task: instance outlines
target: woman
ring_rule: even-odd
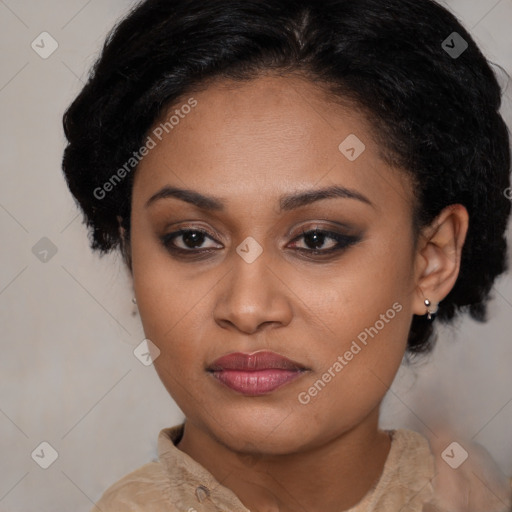
[[[510,481],[503,479],[489,460],[458,445],[431,442],[413,430],[379,430],[379,406],[405,355],[425,353],[434,346],[433,320],[449,322],[461,311],[485,321],[488,295],[495,278],[506,270],[506,226],[510,211],[510,155],[507,129],[499,113],[500,90],[494,74],[469,34],[448,11],[430,0],[210,0],[148,0],[136,6],[111,34],[86,86],[65,114],[64,127],[68,142],[63,161],[65,176],[91,230],[91,247],[103,253],[119,248],[132,275],[136,301],[147,340],[146,357],[153,361],[159,377],[186,417],[185,423],[162,431],[158,440],[160,460],[144,466],[108,489],[94,510],[331,511],[510,510]],[[477,478],[471,478],[484,463],[491,468]]]

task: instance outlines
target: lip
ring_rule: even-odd
[[[269,393],[279,388],[303,375],[307,369],[304,365],[273,352],[267,351],[262,351],[249,354],[236,352],[221,357],[214,361],[207,369],[218,381],[233,390],[248,396],[257,396]]]
[[[273,369],[290,370],[306,370],[305,366],[297,362],[271,351],[259,351],[250,354],[238,352],[234,352],[221,357],[215,360],[208,368],[208,370],[216,371],[217,370],[230,370],[253,371]]]

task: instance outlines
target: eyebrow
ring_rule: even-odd
[[[308,205],[320,200],[335,198],[345,198],[358,200],[371,206],[375,207],[369,199],[357,191],[340,186],[335,185],[329,187],[284,195],[279,198],[280,211],[288,211]],[[169,186],[165,186],[160,190],[150,197],[144,206],[147,208],[158,200],[169,198],[176,198],[196,206],[201,209],[213,211],[224,211],[224,204],[220,198],[204,195],[198,192],[188,189],[183,189]]]

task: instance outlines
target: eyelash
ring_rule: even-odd
[[[359,241],[361,237],[350,235],[343,235],[343,234],[320,229],[303,230],[300,236],[293,238],[292,243],[310,234],[316,234],[324,236],[338,242],[335,246],[327,250],[298,248],[297,251],[311,255],[318,256],[328,255],[345,250]],[[216,248],[202,249],[182,249],[172,244],[174,239],[186,234],[193,233],[200,233],[215,241],[213,236],[208,232],[202,229],[196,228],[194,229],[182,229],[168,234],[161,237],[161,240],[164,246],[169,252],[188,257],[195,257],[209,254],[217,250]]]

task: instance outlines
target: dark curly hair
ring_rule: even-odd
[[[510,186],[510,159],[509,132],[499,112],[502,92],[492,69],[467,31],[448,10],[431,0],[200,0],[149,0],[139,3],[111,32],[85,86],[66,112],[63,121],[67,142],[62,167],[69,187],[83,213],[89,232],[91,248],[103,254],[119,247],[129,268],[132,264],[126,248],[130,232],[131,192],[134,172],[130,173],[108,193],[98,197],[98,191],[143,143],[151,127],[184,95],[204,88],[215,79],[250,80],[264,73],[299,73],[326,88],[333,100],[348,101],[369,119],[386,162],[404,169],[415,185],[415,212],[413,220],[416,235],[449,204],[461,203],[467,208],[470,220],[457,283],[439,306],[437,319],[450,322],[458,312],[467,310],[474,319],[486,322],[489,293],[496,277],[507,270],[506,226],[512,205],[504,193]],[[432,324],[423,316],[413,316],[408,342],[408,354],[430,351],[435,341]],[[459,56],[448,50],[457,44],[464,50],[464,40],[468,46]]]

